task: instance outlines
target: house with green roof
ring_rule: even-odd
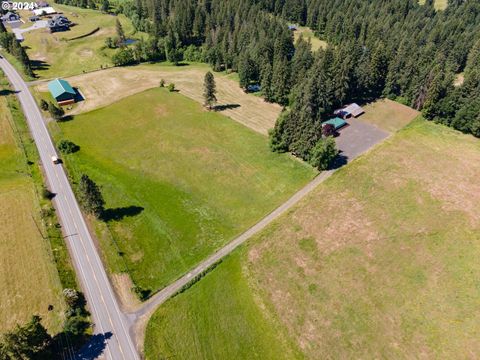
[[[65,80],[57,78],[48,84],[48,88],[52,96],[56,100],[59,105],[65,105],[70,104],[75,102],[76,92],[69,83]]]

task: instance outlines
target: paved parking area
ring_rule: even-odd
[[[18,27],[16,28],[12,28],[12,29],[18,41],[23,41],[24,39],[23,33],[30,31],[39,29],[46,28],[48,23],[46,20],[40,20],[32,23],[32,26],[23,29]]]
[[[389,133],[376,127],[376,126],[368,124],[356,119],[348,119],[346,123],[350,124],[339,131],[340,136],[336,137],[337,148],[341,151],[339,159],[336,165],[338,167],[352,160],[389,136]]]

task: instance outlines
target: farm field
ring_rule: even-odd
[[[18,139],[12,128],[12,114],[9,109],[7,99],[13,99],[15,95],[8,95],[7,86],[2,74],[0,80],[0,239],[0,334],[11,329],[17,324],[23,324],[35,314],[41,315],[49,331],[54,333],[60,330],[62,325],[64,306],[61,293],[62,289],[51,253],[48,241],[43,238],[39,229],[44,232],[39,214],[40,208],[24,155],[20,149]],[[53,311],[48,311],[48,305],[53,305]],[[19,116],[20,112],[17,107],[15,116]]]
[[[362,121],[376,126],[379,128],[388,132],[393,132],[397,131],[405,126],[418,116],[419,112],[409,107],[394,101],[387,99],[381,99],[363,106],[365,113],[358,118],[358,121]],[[357,121],[356,119],[351,121]]]
[[[74,86],[80,88],[85,97],[86,101],[77,104],[72,113],[77,114],[108,105],[129,96],[151,88],[158,87],[161,79],[165,80],[167,84],[172,82],[180,92],[198,102],[203,104],[203,79],[205,74],[209,69],[208,65],[196,64],[181,67],[164,64],[156,64],[152,65],[141,65],[133,67],[107,69],[103,71],[76,76],[66,79]],[[273,128],[276,120],[281,112],[281,105],[267,103],[261,98],[244,93],[236,81],[222,74],[215,73],[217,91],[218,105],[223,105],[225,109],[220,112],[256,131],[266,135],[269,129]],[[47,83],[43,83],[36,87],[39,92],[47,92]]]
[[[316,51],[320,49],[321,48],[326,48],[328,43],[324,41],[315,36],[314,32],[309,27],[305,27],[299,26],[296,28],[298,29],[294,31],[294,38],[295,42],[296,42],[300,36],[303,36],[304,40],[310,41],[312,46],[312,51]]]
[[[156,291],[183,273],[236,235],[245,230],[284,201],[315,176],[317,171],[285,154],[281,155],[270,152],[267,138],[217,113],[205,111],[199,104],[178,93],[171,93],[164,89],[156,88],[126,98],[110,106],[77,116],[71,121],[51,125],[56,139],[69,139],[80,146],[80,151],[65,158],[71,174],[78,180],[80,173],[86,173],[100,185],[107,203],[108,227],[98,223],[97,228],[109,269],[118,274],[128,269],[135,284],[144,289]]]
[[[480,245],[479,231],[480,223],[480,141],[444,127],[418,119],[364,156],[334,174],[299,205],[245,246],[234,253],[188,290],[165,303],[154,315],[147,328],[145,347],[147,359],[174,356],[185,359],[246,358],[278,359],[303,358],[469,358],[480,352],[478,337],[480,316],[476,310],[480,304],[480,292],[478,288]],[[237,346],[239,339],[252,334],[244,348]],[[270,353],[278,347],[280,354]]]
[[[116,16],[101,13],[100,11],[85,9],[58,4],[54,4],[54,8],[58,11],[62,11],[71,21],[78,24],[72,27],[70,31],[51,34],[47,29],[41,29],[24,33],[25,40],[22,44],[27,47],[27,52],[31,60],[35,74],[40,78],[49,78],[64,77],[98,69],[102,66],[112,66],[111,56],[115,50],[103,49],[106,37],[115,35],[115,26]],[[127,37],[133,34],[133,27],[124,15],[118,16]],[[93,34],[80,39],[68,40],[88,33],[97,28],[100,29]]]

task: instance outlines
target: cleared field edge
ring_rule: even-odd
[[[45,187],[45,179],[42,172],[40,158],[35,145],[30,135],[29,129],[18,101],[14,95],[12,94],[6,96],[6,102],[10,112],[9,120],[14,136],[16,142],[26,163],[25,168],[31,179],[31,185],[32,191],[36,200],[34,205],[39,215],[37,225],[43,237],[43,246],[52,263],[54,274],[51,275],[56,277],[60,291],[58,295],[62,304],[64,300],[60,290],[67,288],[79,289],[73,267],[70,261],[68,250],[63,238],[53,206],[49,200],[43,199],[40,194]],[[0,87],[10,88],[8,81],[0,70]],[[61,324],[57,324],[55,331],[61,330]],[[59,309],[61,312],[60,317],[63,318],[63,310]]]

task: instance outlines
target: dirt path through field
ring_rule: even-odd
[[[78,114],[109,105],[119,100],[150,88],[159,86],[160,80],[164,79],[167,83],[174,83],[177,89],[183,94],[198,102],[203,103],[203,78],[208,68],[204,66],[194,66],[172,67],[152,65],[142,65],[133,67],[115,68],[74,76],[67,79],[73,87],[78,87],[87,100],[78,104],[70,114]],[[222,113],[258,132],[266,135],[269,129],[273,127],[281,109],[280,105],[266,103],[262,98],[249,94],[244,93],[240,88],[237,82],[228,78],[224,75],[215,74],[218,103],[223,108]],[[39,91],[43,92],[47,91],[47,83],[42,83],[37,86]]]

